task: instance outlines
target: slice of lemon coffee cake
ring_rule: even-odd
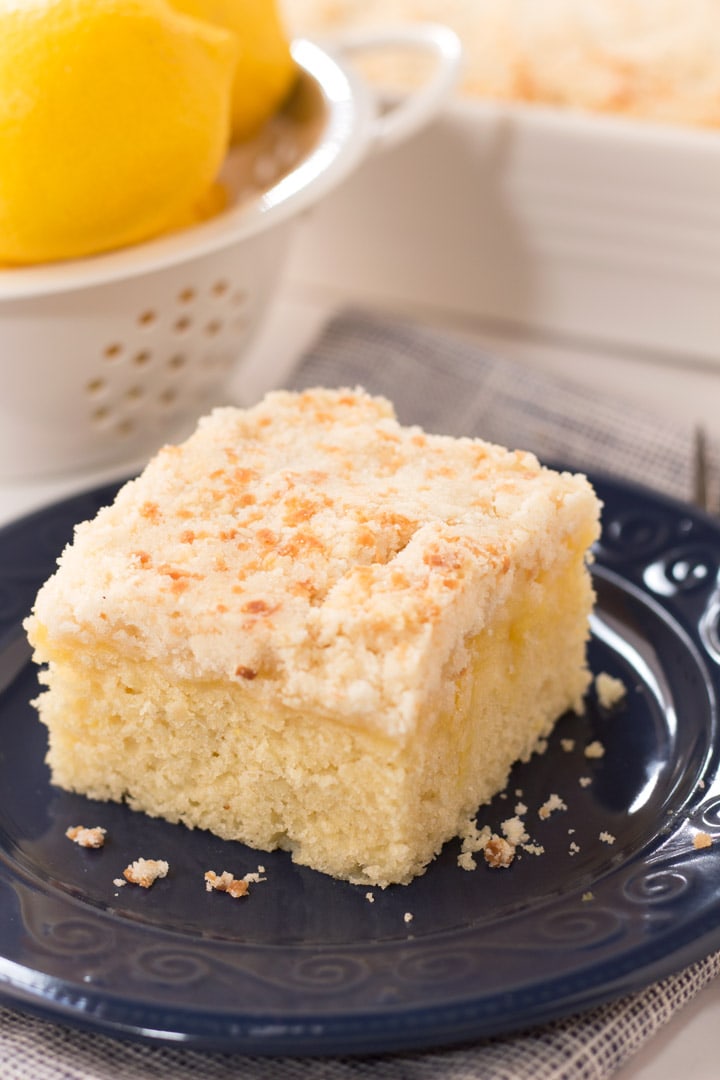
[[[544,469],[532,455],[471,439],[433,435],[399,424],[389,402],[357,390],[312,389],[301,393],[273,392],[251,409],[218,408],[181,445],[165,447],[92,521],[80,524],[54,575],[41,589],[26,625],[46,686],[36,705],[49,731],[48,759],[54,784],[102,800],[124,800],[139,810],[263,849],[287,848],[297,862],[357,883],[408,883],[481,805],[505,786],[512,763],[528,757],[562,712],[579,708],[587,684],[586,646],[593,595],[587,549],[598,535],[599,502],[585,477]]]

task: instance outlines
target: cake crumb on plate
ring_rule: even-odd
[[[105,840],[107,830],[102,827],[96,827],[74,826],[67,829],[65,834],[67,838],[82,847],[96,849],[103,847]]]
[[[598,759],[603,757],[605,753],[605,749],[602,743],[598,740],[594,740],[585,747],[584,756],[589,759]]]
[[[514,845],[504,838],[496,834],[492,834],[484,848],[483,852],[486,863],[492,868],[509,868],[515,857],[516,850]]]
[[[625,698],[627,691],[625,684],[619,679],[604,672],[598,674],[595,678],[594,683],[598,701],[601,706],[606,709],[612,709]]]
[[[522,845],[522,850],[527,853],[532,855],[539,856],[545,854],[545,849],[543,845],[532,843]]]
[[[693,838],[693,847],[698,850],[710,847],[712,844],[712,838],[707,832],[697,832]]]
[[[545,821],[554,812],[567,810],[567,804],[556,793],[552,793],[543,805],[538,809],[538,816]]]
[[[530,839],[523,823],[519,815],[505,820],[501,824],[501,830],[506,840],[513,846],[518,846]]]
[[[257,872],[249,872],[244,875],[242,879],[245,882],[249,884],[254,884],[266,881],[268,879],[263,874],[264,868],[259,867]]]
[[[157,879],[166,877],[169,870],[169,865],[167,861],[161,860],[138,858],[122,871],[126,881],[144,888],[150,888]]]
[[[244,879],[237,879],[228,871],[224,871],[219,875],[210,869],[204,875],[207,891],[227,892],[232,898],[238,898],[247,895],[249,888],[248,874]]]

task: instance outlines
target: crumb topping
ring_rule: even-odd
[[[221,408],[204,418],[186,443],[161,449],[139,478],[124,486],[113,504],[76,529],[74,542],[61,556],[59,570],[40,592],[28,628],[41,652],[42,626],[53,626],[54,644],[61,649],[64,633],[77,645],[108,642],[134,656],[161,661],[175,678],[229,679],[248,693],[297,707],[325,709],[330,699],[337,718],[402,737],[412,732],[427,696],[454,675],[442,667],[451,655],[464,665],[463,641],[486,625],[517,583],[543,571],[548,528],[569,554],[585,549],[597,536],[598,501],[584,477],[543,469],[534,456],[473,439],[424,434],[419,428],[400,426],[388,401],[357,390],[274,391],[252,409]]]
[[[166,877],[169,870],[168,861],[140,858],[133,862],[122,872],[126,881],[144,888],[150,888],[157,879]]]
[[[102,827],[96,827],[74,826],[67,829],[65,834],[67,838],[80,846],[85,848],[98,849],[104,846],[107,830]]]

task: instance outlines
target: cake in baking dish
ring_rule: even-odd
[[[185,444],[165,447],[94,519],[79,526],[53,577],[41,589],[26,627],[46,686],[36,705],[49,731],[48,760],[55,785],[102,800],[125,800],[135,809],[264,849],[285,848],[297,862],[357,883],[408,883],[480,806],[505,786],[512,763],[528,757],[562,712],[578,708],[590,678],[585,654],[593,592],[587,566],[588,548],[598,534],[599,502],[585,477],[544,469],[532,455],[471,439],[432,435],[399,424],[389,402],[357,390],[297,392],[274,392],[249,410],[222,407],[204,419]]]
[[[407,22],[439,21],[455,30],[463,43],[464,61],[459,90],[465,98],[553,106],[627,117],[636,120],[716,128],[720,125],[720,6],[716,0],[360,0],[280,0],[289,30],[295,35],[326,38],[349,30],[380,31]],[[371,50],[362,60],[365,74],[393,87],[413,87],[427,78],[427,69],[410,50]]]

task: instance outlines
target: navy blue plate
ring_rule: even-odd
[[[620,677],[629,689],[624,703],[608,713],[590,691],[584,716],[561,718],[545,754],[515,769],[507,794],[482,811],[479,821],[497,828],[521,800],[528,808],[527,827],[545,854],[525,854],[508,869],[459,869],[456,842],[412,885],[371,892],[293,865],[286,853],[266,854],[131,812],[124,806],[95,803],[51,788],[43,760],[47,739],[29,703],[38,686],[19,623],[75,524],[113,496],[113,487],[70,499],[0,531],[0,935],[0,993],[9,1004],[64,1022],[124,1036],[255,1054],[349,1054],[439,1046],[545,1022],[634,990],[720,947],[720,793],[717,696],[720,685],[720,525],[697,511],[642,489],[596,477],[606,511],[594,572],[598,596],[590,653],[592,669]],[[240,901],[204,889],[204,870],[253,872],[261,862],[267,878]],[[148,890],[113,885],[127,863],[140,856],[169,860],[171,873]],[[109,840],[101,851],[82,850],[64,837],[66,827],[77,824],[106,826]],[[568,806],[543,821],[536,811],[555,792]],[[597,739],[605,756],[586,758],[584,748]],[[714,843],[697,849],[692,839],[704,832]]]

